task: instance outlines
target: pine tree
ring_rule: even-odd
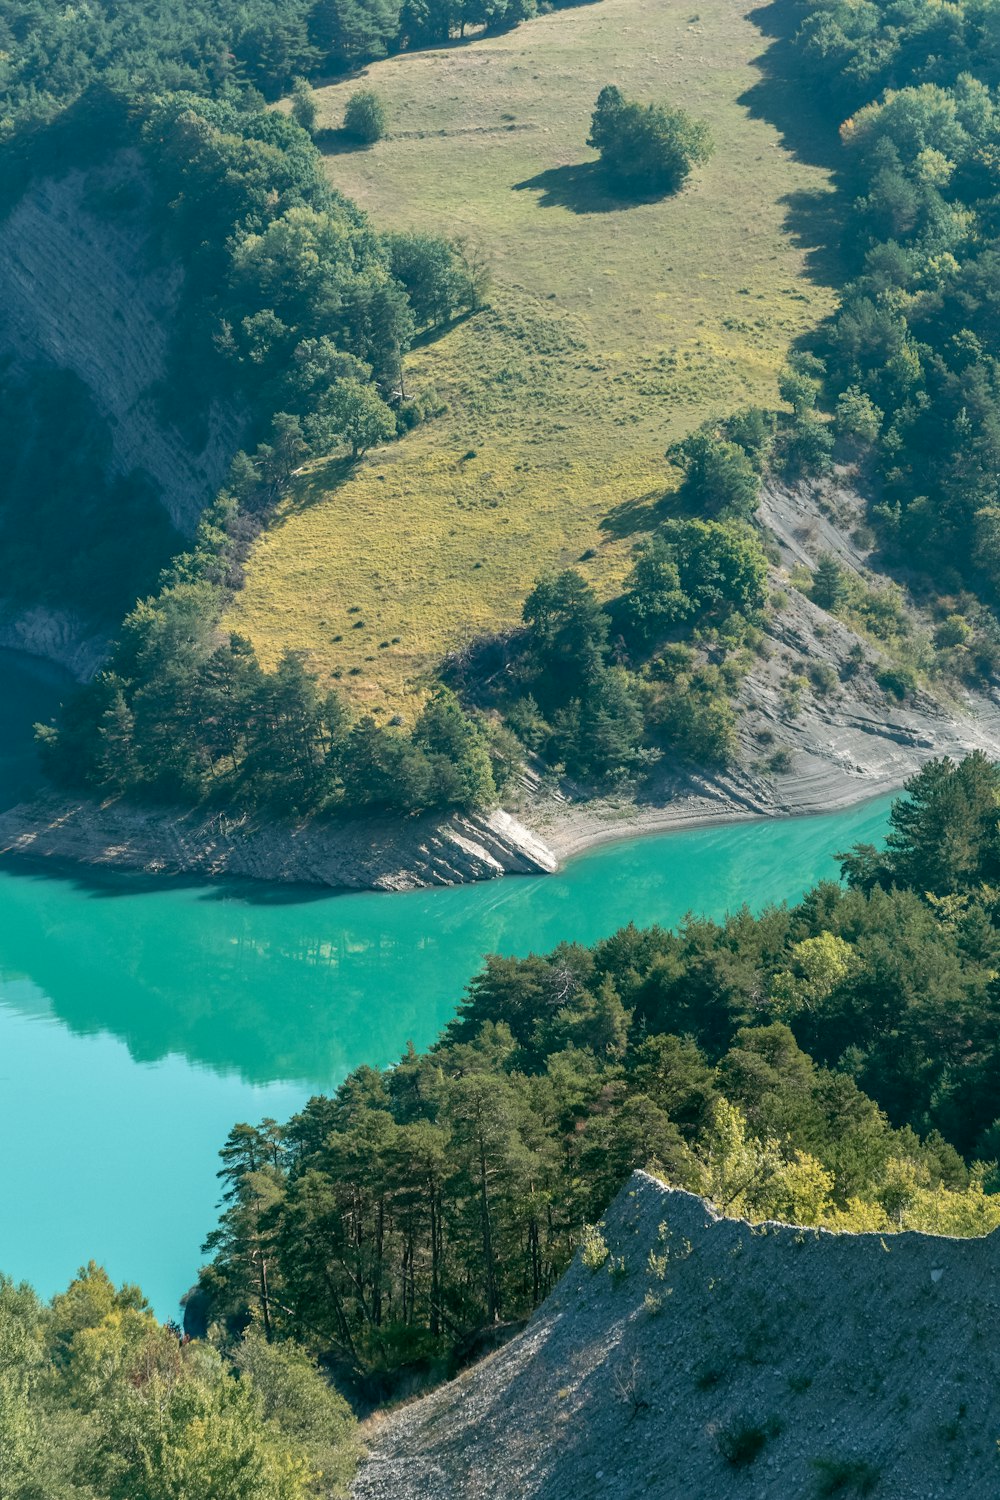
[[[811,596],[814,603],[824,610],[835,612],[845,601],[847,592],[845,579],[842,568],[831,553],[823,553],[818,560],[812,583]]]

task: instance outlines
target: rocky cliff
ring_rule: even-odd
[[[168,343],[183,280],[179,268],[161,262],[151,237],[149,192],[137,151],[120,150],[102,164],[35,181],[0,226],[0,361],[11,377],[39,360],[81,378],[109,426],[115,475],[147,475],[175,525],[190,533],[205,502],[219,486],[240,439],[238,414],[217,404],[205,414],[206,441],[196,452],[184,435],[162,419],[155,391],[167,374]]]
[[[577,1258],[527,1329],[506,1347],[431,1396],[368,1425],[369,1453],[353,1489],[355,1500],[805,1500],[815,1497],[871,1495],[889,1500],[993,1500],[1000,1491],[997,1318],[1000,1313],[1000,1236],[958,1241],[926,1235],[845,1235],[720,1219],[700,1200],[637,1172],[608,1212],[603,1229],[609,1259],[591,1271]]]

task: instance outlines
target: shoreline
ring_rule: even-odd
[[[558,859],[560,867],[600,847],[647,837],[695,832],[709,828],[758,823],[811,819],[848,811],[903,791],[903,781],[888,782],[840,797],[828,803],[786,809],[779,806],[769,810],[753,811],[737,809],[699,812],[694,810],[685,811],[670,804],[630,822],[626,815],[609,822],[606,826],[575,834],[548,836],[545,841]],[[641,809],[644,804],[634,804]]]
[[[0,860],[71,876],[91,872],[129,872],[155,879],[236,880],[330,891],[404,891],[478,882],[513,875],[557,874],[570,862],[604,845],[730,825],[822,816],[844,811],[900,790],[901,781],[887,782],[857,784],[828,802],[790,807],[776,803],[750,808],[724,798],[684,793],[663,804],[590,802],[572,804],[538,800],[519,817],[499,809],[485,816],[423,817],[399,822],[383,819],[357,819],[336,824],[256,825],[248,820],[144,808],[123,803],[44,796],[0,812]]]

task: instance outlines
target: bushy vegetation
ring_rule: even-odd
[[[677,931],[624,929],[591,949],[564,944],[547,956],[488,959],[440,1041],[424,1055],[410,1050],[392,1070],[359,1069],[332,1098],[316,1098],[287,1125],[238,1126],[222,1152],[230,1206],[208,1244],[215,1257],[202,1282],[216,1314],[238,1321],[253,1307],[283,1332],[307,1335],[378,1393],[390,1388],[393,1372],[452,1352],[481,1324],[523,1315],[545,1295],[578,1243],[596,1271],[608,1253],[592,1226],[631,1169],[646,1166],[711,1198],[726,1213],[888,1233],[907,1227],[959,1235],[985,1233],[1000,1225],[996,1067],[997,869],[1000,772],[978,755],[957,767],[940,761],[919,774],[894,809],[886,848],[845,855],[849,887],[824,882],[795,907],[736,913],[720,923],[691,918]]]
[[[381,139],[385,132],[386,124],[386,111],[384,103],[380,96],[373,90],[359,90],[349,97],[344,116],[344,131],[350,137],[364,144],[372,144]]]
[[[636,549],[622,592],[603,605],[580,571],[568,569],[541,577],[522,606],[524,629],[506,644],[503,674],[492,672],[475,653],[458,679],[467,693],[499,709],[522,745],[573,776],[598,786],[641,776],[661,759],[723,766],[735,751],[736,710],[732,698],[749,661],[745,648],[756,636],[766,608],[767,561],[757,532],[747,523],[756,507],[765,448],[745,448],[730,435],[753,427],[757,413],[743,413],[724,428],[702,428],[667,453],[686,472],[680,495],[682,503],[715,519],[676,518],[662,522]],[[476,679],[487,674],[493,686],[484,694]]]
[[[340,671],[348,695],[411,721],[426,673],[475,635],[511,630],[540,572],[581,558],[579,570],[603,600],[620,589],[634,539],[656,525],[664,512],[639,502],[666,489],[663,450],[710,416],[776,400],[776,377],[790,342],[812,327],[830,305],[830,288],[809,275],[804,243],[787,231],[787,203],[824,190],[827,174],[786,151],[772,125],[737,101],[759,80],[760,34],[749,17],[718,0],[706,0],[697,21],[671,6],[626,5],[620,27],[599,4],[544,16],[495,41],[381,61],[363,80],[385,98],[392,123],[376,150],[339,152],[327,162],[333,181],[366,209],[379,229],[455,234],[471,224],[494,273],[488,309],[436,340],[420,339],[406,362],[407,386],[419,400],[434,391],[436,416],[349,472],[316,466],[292,480],[292,501],[249,559],[246,584],[227,619],[273,667],[287,648],[303,651],[326,680]],[[709,169],[695,171],[690,189],[636,206],[581,149],[599,86],[616,78],[631,97],[679,104],[708,121],[718,147]],[[358,80],[345,80],[321,89],[321,123],[337,127]],[[609,24],[615,32],[614,69],[606,57]],[[357,605],[365,627],[354,631],[347,607]]]
[[[897,5],[809,0],[795,44],[798,62],[814,81],[824,114],[840,127],[846,251],[851,277],[821,352],[825,360],[827,391],[841,425],[874,446],[881,484],[874,515],[883,545],[894,562],[927,574],[935,590],[947,594],[966,584],[995,602],[1000,581],[1000,519],[996,490],[1000,400],[996,356],[996,309],[1000,290],[994,161],[1000,136],[995,94],[1000,75],[986,8],[963,2],[936,13]]]
[[[248,411],[248,430],[265,438],[233,462],[228,489],[204,517],[194,547],[165,570],[158,593],[140,602],[126,618],[110,665],[68,707],[59,726],[40,731],[49,767],[61,780],[148,796],[219,801],[298,812],[347,807],[480,806],[496,799],[486,735],[444,694],[428,706],[411,736],[380,729],[368,718],[353,725],[334,694],[320,695],[315,682],[291,656],[266,675],[245,640],[218,629],[249,544],[294,469],[313,452],[345,449],[353,460],[411,418],[403,401],[402,359],[416,331],[477,303],[484,290],[481,271],[467,268],[463,249],[425,236],[380,239],[356,210],[325,184],[316,151],[299,125],[279,113],[248,107],[238,97],[212,100],[177,94],[148,105],[140,133],[155,179],[164,238],[189,269],[174,343],[172,416],[184,421],[199,404],[224,394]],[[106,564],[113,566],[133,539],[127,528],[117,537],[113,512],[103,523],[113,537]],[[76,502],[74,485],[50,498],[57,511]]]
[[[122,5],[95,5],[78,14],[48,0],[4,0],[0,7],[0,48],[3,58],[0,140],[31,124],[45,124],[99,81],[138,97],[167,89],[211,94],[233,84],[250,83],[271,97],[290,87],[295,78],[344,71],[391,51],[442,43],[472,25],[499,32],[535,14],[534,0],[478,0],[459,8],[442,0],[293,0],[276,8],[272,0],[218,0],[182,0],[166,9],[129,0]]]
[[[650,103],[645,105],[626,98],[616,85],[607,85],[600,91],[593,115],[587,143],[599,152],[602,163],[616,187],[626,192],[655,194],[676,192],[684,184],[695,165],[704,164],[712,154],[713,146],[707,122],[695,120],[683,110]]]
[[[0,1491],[7,1500],[174,1500],[195,1496],[223,1500],[331,1500],[346,1495],[357,1452],[352,1414],[302,1349],[291,1342],[268,1344],[255,1328],[229,1343],[222,1354],[212,1343],[183,1340],[177,1328],[159,1325],[136,1286],[115,1287],[103,1271],[91,1264],[45,1306],[28,1286],[0,1277]]]

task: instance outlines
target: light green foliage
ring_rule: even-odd
[[[252,1335],[235,1349],[235,1369],[210,1346],[180,1342],[176,1330],[158,1325],[136,1287],[115,1288],[103,1270],[91,1264],[46,1308],[29,1289],[0,1278],[0,1495],[5,1500],[302,1500],[345,1495],[356,1455],[351,1415],[302,1352],[290,1344],[271,1350]]]
[[[344,132],[356,140],[369,146],[380,140],[385,133],[387,118],[386,106],[382,97],[374,90],[364,89],[356,92],[348,99],[344,115]]]
[[[586,1225],[582,1231],[580,1243],[580,1256],[582,1264],[589,1270],[594,1271],[598,1270],[608,1262],[610,1251],[598,1226]]]
[[[839,936],[826,932],[796,944],[791,951],[792,967],[775,975],[771,988],[771,998],[775,1014],[787,1021],[799,1011],[825,1001],[836,986],[848,977],[854,953],[851,945]]]
[[[297,1344],[288,1340],[269,1344],[257,1329],[250,1329],[232,1353],[234,1367],[250,1379],[266,1420],[275,1422],[305,1458],[316,1477],[312,1487],[318,1495],[329,1496],[347,1491],[357,1454],[354,1419],[348,1405],[318,1369],[314,1360]]]
[[[372,386],[353,379],[346,379],[337,383],[320,403],[317,420],[324,427],[325,447],[333,448],[338,440],[347,445],[353,459],[359,458],[370,448],[389,441],[396,434],[396,421],[391,409]]]
[[[834,419],[838,435],[854,439],[865,445],[872,445],[879,438],[884,415],[865,392],[855,385],[840,393],[837,399]]]

